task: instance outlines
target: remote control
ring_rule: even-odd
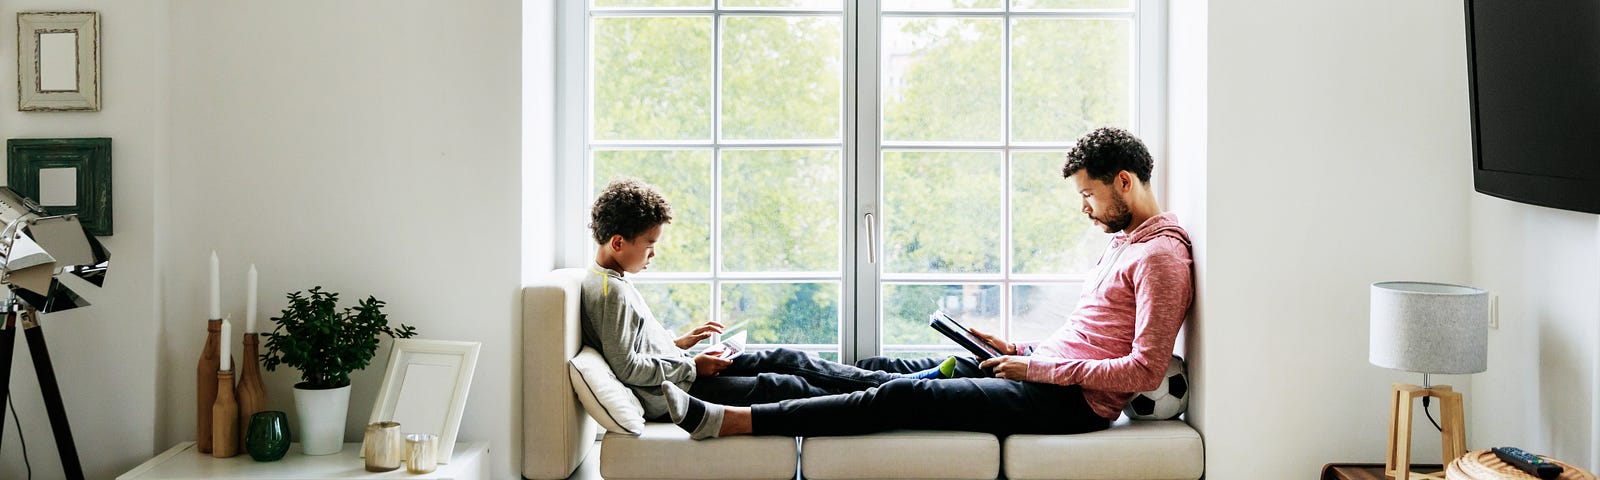
[[[1548,462],[1544,459],[1514,447],[1496,447],[1491,449],[1497,457],[1511,465],[1530,474],[1546,480],[1557,478],[1563,471],[1562,467]]]

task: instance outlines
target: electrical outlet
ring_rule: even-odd
[[[1499,325],[1498,310],[1498,295],[1491,295],[1489,314],[1488,327],[1490,329],[1498,329]]]

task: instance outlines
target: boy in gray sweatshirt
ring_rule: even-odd
[[[898,378],[931,378],[951,376],[954,362],[914,373],[892,373],[862,369],[825,360],[803,351],[782,348],[747,352],[725,360],[720,352],[691,354],[686,350],[724,328],[720,323],[710,320],[682,336],[674,336],[654,316],[628,277],[645,269],[655,254],[655,245],[672,218],[671,205],[653,186],[626,178],[609,183],[594,202],[589,226],[598,245],[595,261],[581,286],[582,330],[584,344],[598,349],[620,381],[629,387],[641,401],[646,419],[664,418],[668,411],[661,384],[670,382],[698,399],[728,405],[746,405],[864,390]]]

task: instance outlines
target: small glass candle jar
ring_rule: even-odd
[[[431,434],[409,434],[405,436],[406,446],[406,466],[408,472],[416,474],[434,472],[437,466],[437,456],[438,436]]]
[[[362,449],[366,471],[373,472],[383,472],[395,470],[401,466],[401,456],[404,451],[399,430],[400,423],[389,421],[372,423],[367,426],[364,437]]]

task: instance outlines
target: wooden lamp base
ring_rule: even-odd
[[[1391,410],[1385,471],[1386,478],[1398,480],[1423,479],[1445,479],[1445,472],[1427,473],[1410,472],[1413,411],[1417,397],[1438,397],[1440,404],[1440,419],[1442,450],[1442,465],[1449,465],[1456,459],[1466,454],[1462,396],[1447,385],[1440,385],[1427,388],[1408,384],[1394,383],[1391,397]]]

